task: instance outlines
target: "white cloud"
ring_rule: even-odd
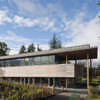
[[[11,49],[9,53],[11,55],[18,54],[19,50],[21,46],[21,45],[25,45],[26,49],[28,46],[28,45],[32,43],[34,41],[28,38],[26,38],[22,36],[18,35],[15,33],[11,31],[7,31],[7,33],[5,34],[1,34],[0,37],[0,41],[3,41],[7,43],[9,48]],[[47,44],[40,44],[40,46],[39,47],[43,50],[47,50],[49,48]],[[34,42],[35,47],[37,48],[37,45],[35,45],[39,43]],[[38,41],[42,41],[44,40],[38,39]],[[45,41],[47,41],[46,39]]]
[[[10,11],[6,10],[0,10],[0,25],[8,23],[10,23],[14,24],[15,27],[17,25],[19,27],[34,27],[38,26],[36,27],[41,28],[41,30],[47,31],[48,30],[55,31],[56,30],[55,25],[55,20],[52,19],[52,20],[47,17],[43,17],[33,18],[25,18],[21,16],[15,15],[12,16],[12,19],[9,15],[8,17],[8,13],[10,13]]]
[[[19,13],[22,14],[33,17],[38,16],[42,17],[47,16],[64,16],[67,14],[61,9],[63,9],[62,6],[57,3],[48,3],[44,5],[42,4],[37,0],[8,0],[9,3],[12,7],[14,3],[15,4],[19,10]]]
[[[21,14],[16,13],[16,11],[18,12],[18,10],[16,10],[12,11],[12,9],[7,10],[7,7],[5,11],[1,10],[0,15],[0,24],[9,23],[13,24],[14,28],[15,26],[20,27],[35,27],[36,29],[41,28],[38,30],[46,31],[57,32],[61,31],[59,27],[56,27],[60,25],[60,23],[56,17],[61,17],[66,16],[66,14],[62,9],[61,5],[60,5],[57,3],[47,3],[46,5],[42,5],[41,3],[37,1],[25,0],[8,0],[8,1],[12,8],[16,7],[20,10]],[[27,14],[24,16],[22,13],[26,13]],[[26,15],[30,15],[31,16],[27,16],[26,18]],[[32,15],[33,13],[34,15],[34,16]]]
[[[26,18],[22,17],[16,15],[15,17],[14,15],[14,20],[13,18],[14,23],[20,26],[26,27],[24,26],[29,27],[34,26],[37,22],[38,24],[38,20],[32,20],[28,18],[24,19]]]
[[[21,45],[25,45],[27,47],[31,42],[32,44],[32,40],[19,35],[17,35],[13,32],[11,31],[7,31],[7,33],[5,34],[1,34],[0,37],[0,41],[5,41],[7,43],[9,48],[11,49],[10,54],[13,54],[16,53],[14,54],[18,53],[19,49],[20,49]]]
[[[55,20],[51,20],[47,17],[41,18],[36,18],[34,19],[21,17],[17,15],[15,17],[14,15],[13,21],[17,26],[24,27],[33,27],[37,26],[43,30],[47,31],[47,30],[51,29],[53,32],[55,29],[54,24],[55,26]]]
[[[69,34],[67,34],[66,39],[71,39],[72,41],[65,43],[67,47],[68,46],[75,45],[90,44],[92,46],[98,46],[99,48],[98,52],[99,50],[100,52],[100,39],[98,38],[100,35],[100,25],[98,17],[98,13],[95,18],[93,18],[88,21],[84,21],[84,17],[87,16],[84,12],[83,14],[80,14],[75,17],[73,17],[75,18],[68,21],[67,20],[66,18],[65,21],[65,26],[66,26],[65,28],[66,32],[69,32]],[[100,63],[99,61],[100,59],[100,53],[99,51],[98,58],[97,60],[93,60],[96,61],[98,63]]]
[[[10,5],[16,4],[16,5],[19,10],[19,12],[20,14],[13,15],[13,17],[12,18],[8,16],[9,11],[4,10],[0,10],[0,24],[4,24],[6,22],[11,23],[15,23],[13,24],[21,27],[39,27],[38,31],[39,30],[43,30],[46,31],[50,30],[53,32],[57,31],[62,32],[62,38],[65,38],[66,35],[66,39],[70,40],[69,42],[65,43],[63,44],[67,46],[86,44],[89,44],[98,46],[100,51],[100,39],[98,38],[100,35],[100,24],[97,17],[98,15],[94,18],[91,19],[91,16],[88,20],[84,19],[88,17],[88,14],[85,13],[88,11],[82,12],[79,11],[78,14],[75,15],[74,18],[66,18],[66,13],[63,9],[62,6],[56,3],[56,4],[47,3],[46,5],[43,5],[37,1],[29,0],[8,0]],[[0,38],[2,40],[8,41],[9,44],[15,48],[19,48],[18,49],[20,48],[16,46],[18,45],[21,44],[29,45],[26,43],[30,42],[28,43],[32,42],[32,40],[25,38],[21,36],[19,36],[14,33],[10,31],[6,32],[9,34],[5,35],[4,34],[5,38],[3,38],[3,34]],[[45,49],[46,49],[49,47],[45,44],[41,44],[40,46]],[[62,22],[59,18],[59,17],[62,18]],[[14,49],[15,53],[17,49]],[[100,59],[99,57],[98,61]],[[24,14],[25,16],[22,15]],[[100,53],[99,56],[100,58]]]
[[[11,23],[12,21],[10,17],[8,17],[7,13],[9,12],[6,10],[0,10],[0,25],[5,23],[6,22]]]

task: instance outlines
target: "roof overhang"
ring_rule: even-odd
[[[80,50],[71,51],[59,54],[55,54],[62,57],[63,57],[67,56],[68,58],[68,60],[76,60],[87,59],[87,53],[89,55],[89,59],[96,59],[98,54],[97,53],[97,49],[98,51],[97,47],[93,48],[92,48]]]
[[[19,58],[23,58],[37,56],[52,55],[57,55],[65,57],[67,55],[68,55],[68,59],[70,60],[81,59],[85,59],[88,57],[85,55],[89,54],[89,58],[93,59],[97,58],[97,49],[99,48],[95,47],[90,47],[90,45],[79,45],[81,46],[77,46],[62,48],[58,49],[46,50],[35,52],[30,53],[26,53],[14,55],[4,56],[0,57],[0,60],[15,59]]]

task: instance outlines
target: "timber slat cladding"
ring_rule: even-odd
[[[0,70],[0,77],[75,77],[75,73],[74,68],[75,67],[74,64],[55,64],[53,65],[41,65],[27,66],[22,66],[8,67],[1,67]]]

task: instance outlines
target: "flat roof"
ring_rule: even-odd
[[[90,45],[80,45],[78,46],[67,47],[56,49],[46,50],[34,52],[28,53],[18,54],[14,55],[2,56],[1,55],[0,60],[5,60],[10,59],[23,58],[37,56],[52,55],[56,55],[64,57],[67,55],[68,55],[68,59],[70,60],[81,59],[86,59],[87,52],[88,53],[90,58],[92,59],[97,58],[97,47],[90,47]]]

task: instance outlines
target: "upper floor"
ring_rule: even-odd
[[[46,65],[53,64],[66,64],[66,60],[76,60],[87,59],[87,54],[89,55],[89,59],[93,59],[97,58],[97,47],[90,47],[90,45],[79,45],[81,46],[77,46],[62,48],[50,50],[39,51],[37,52],[27,53],[15,55],[4,56],[0,57],[0,67],[15,66],[24,66],[39,65],[44,65],[48,64]]]

